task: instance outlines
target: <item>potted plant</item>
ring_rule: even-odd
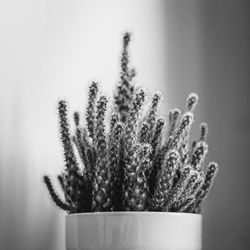
[[[58,108],[61,139],[64,151],[65,167],[64,171],[58,176],[58,180],[64,193],[64,199],[58,197],[48,176],[44,176],[44,181],[55,204],[67,212],[66,219],[66,250],[120,250],[137,250],[141,249],[156,250],[196,250],[201,249],[201,226],[202,222],[201,207],[211,188],[218,169],[217,163],[213,162],[209,163],[207,168],[203,168],[203,162],[209,148],[206,141],[207,133],[207,126],[204,122],[200,126],[200,136],[195,142],[189,143],[190,132],[194,117],[193,112],[198,100],[198,96],[192,93],[187,97],[186,110],[182,115],[179,109],[170,110],[167,119],[158,116],[158,107],[162,97],[158,92],[154,94],[145,113],[145,91],[134,87],[135,70],[129,67],[129,58],[128,47],[131,37],[129,33],[125,33],[123,37],[123,47],[121,59],[121,69],[120,80],[116,88],[110,118],[106,117],[108,99],[101,94],[97,83],[93,82],[89,88],[88,104],[86,112],[86,125],[84,125],[78,112],[74,113],[75,132],[71,133],[67,112],[67,103],[63,100],[59,101]],[[76,150],[80,160],[77,159]]]

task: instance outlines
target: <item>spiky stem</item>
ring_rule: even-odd
[[[138,125],[138,119],[141,108],[145,99],[145,92],[141,89],[136,95],[134,100],[133,100],[127,120],[125,128],[124,148],[125,162],[127,165],[131,165],[130,159],[130,155],[133,155],[133,152],[130,151],[133,150],[133,145],[136,138],[136,133]]]
[[[193,111],[196,106],[198,103],[199,98],[197,94],[196,93],[193,93],[189,94],[189,95],[187,99],[187,105],[186,103],[187,107],[188,112],[189,111]]]
[[[65,178],[65,198],[67,203],[76,208],[77,206],[77,201],[78,197],[77,195],[77,191],[79,187],[79,177],[78,173],[79,169],[74,152],[73,147],[71,140],[67,115],[67,105],[65,101],[61,100],[58,105],[59,117],[59,124],[60,128],[61,140],[63,145],[65,164],[66,168],[66,172],[64,176]]]
[[[196,200],[196,208],[199,212],[201,207],[201,206],[204,201],[208,195],[211,190],[211,189],[213,185],[214,180],[218,172],[218,164],[214,162],[211,162],[208,166],[205,176],[204,182],[198,194],[197,195],[198,198]]]
[[[121,137],[123,130],[123,125],[121,122],[117,122],[112,130],[109,142],[108,148],[109,156],[108,154],[109,162],[109,168],[111,172],[112,198],[112,206],[111,210],[114,211],[118,211],[122,209],[122,198],[123,198],[121,194],[122,184],[122,175],[121,171],[123,171],[121,168],[120,159],[121,141]]]
[[[45,175],[43,178],[44,182],[46,185],[50,195],[55,204],[60,208],[64,210],[69,212],[71,210],[70,206],[63,202],[55,192],[49,177]]]
[[[150,160],[151,146],[147,144],[142,145],[144,146],[138,145],[136,146],[132,164],[126,168],[124,186],[124,209],[128,211],[140,211],[145,210],[146,201],[148,194],[148,190],[147,181],[145,175],[145,171],[150,168]]]
[[[190,163],[195,170],[201,171],[201,165],[204,160],[206,155],[208,152],[208,146],[206,142],[202,141],[201,141],[197,143],[193,153],[191,157],[191,159]]]
[[[173,109],[175,110],[170,111],[169,116],[169,124],[168,135],[169,137],[172,136],[176,128],[176,125],[181,113],[182,112],[178,109]]]
[[[205,123],[201,123],[200,126],[200,139],[201,141],[205,141],[207,139],[208,129],[208,125]]]
[[[194,196],[195,197],[196,197],[204,182],[204,175],[203,173],[199,173],[197,180],[196,180],[191,189],[190,194]]]
[[[78,166],[73,149],[69,128],[69,125],[67,115],[67,105],[65,101],[61,100],[62,101],[59,101],[58,109],[59,113],[59,123],[60,129],[61,139],[63,146],[64,152],[64,156],[66,168],[68,170],[78,170]]]
[[[166,200],[168,197],[168,192],[172,189],[173,185],[173,182],[179,159],[179,154],[177,151],[173,150],[168,153],[168,154],[161,170],[159,171],[156,182],[156,189],[153,195],[151,202],[151,209],[154,210],[161,210],[166,202]]]
[[[110,127],[111,132],[119,120],[119,114],[117,113],[113,113],[111,116]]]
[[[198,171],[192,170],[191,175],[190,173],[190,177],[187,183],[185,188],[182,193],[181,196],[183,198],[187,197],[192,194],[192,191],[194,186],[198,179],[200,174],[199,173]],[[190,165],[186,165],[189,166],[191,169],[191,166]]]
[[[149,143],[150,139],[150,130],[149,126],[147,122],[143,122],[140,129],[138,137],[139,137],[139,142],[142,143]]]
[[[146,118],[146,122],[148,126],[150,138],[151,139],[150,142],[151,142],[153,134],[153,130],[155,126],[157,114],[159,103],[161,99],[161,94],[160,92],[156,92],[153,97],[151,105],[149,109],[148,114]]]
[[[86,116],[87,126],[89,133],[90,138],[92,138],[92,140],[95,140],[95,134],[94,134],[96,123],[95,125],[96,119],[96,104],[97,96],[99,89],[98,90],[98,85],[96,82],[92,82],[92,83],[89,88],[88,107],[87,105]]]
[[[92,207],[94,211],[103,211],[107,210],[111,206],[110,187],[110,179],[111,177],[109,169],[107,169],[108,162],[107,155],[106,150],[107,152],[107,146],[105,132],[105,114],[107,106],[107,100],[105,96],[101,96],[97,104],[97,114],[96,119],[97,123],[96,130],[96,146],[97,158],[94,181],[93,198],[93,202]]]
[[[73,116],[74,120],[74,121],[76,128],[79,126],[80,122],[80,116],[79,112],[74,112]]]
[[[85,129],[78,127],[76,129],[75,135],[71,137],[73,141],[76,146],[78,153],[86,169],[90,168],[89,167],[88,160],[87,161],[86,151],[90,146],[88,140],[87,142],[87,137]]]
[[[131,187],[131,185],[135,184],[137,181],[136,169],[139,164],[140,160],[140,153],[141,149],[140,145],[136,144],[138,145],[133,145],[132,152],[131,150],[132,155],[130,155],[130,159],[131,159],[129,164],[127,163],[125,164],[124,175],[124,179],[123,188],[124,196],[123,207],[125,211],[136,210],[137,206],[135,197],[134,196],[134,187]],[[139,193],[137,190],[136,195],[137,191],[139,196]]]
[[[193,196],[188,196],[184,197],[181,197],[178,201],[174,202],[170,210],[170,211],[177,212],[187,212],[188,208],[195,202],[195,197]]]
[[[149,192],[148,181],[147,176],[148,178],[149,173],[151,173],[152,169],[152,162],[151,160],[152,148],[150,144],[143,144],[142,146],[141,161],[137,170],[138,172],[138,177],[139,177],[137,181],[138,182],[138,186],[140,190],[140,195],[139,200],[140,200],[138,208],[138,210],[144,210],[149,206],[148,201]]]
[[[166,198],[165,204],[163,206],[163,211],[169,211],[171,207],[178,199],[185,188],[189,180],[191,171],[191,167],[190,166],[186,166],[181,173],[181,177],[180,178],[173,189],[169,192]]]
[[[164,127],[165,123],[165,119],[161,118],[159,118],[156,123],[156,126],[154,135],[152,141],[152,158],[153,160],[156,153],[157,153],[161,145],[162,138],[162,134]]]
[[[180,124],[172,140],[171,139],[168,145],[167,144],[168,148],[178,148],[181,141],[184,135],[188,134],[191,126],[193,122],[193,114],[189,112],[188,112],[184,114],[181,119]]]
[[[156,158],[156,159],[153,164],[153,172],[150,178],[150,181],[151,193],[154,188],[155,184],[155,179],[158,171],[161,167],[168,151],[172,149],[178,149],[184,137],[188,134],[192,124],[193,120],[193,114],[189,112],[186,112],[182,117],[179,125],[177,130],[174,135],[175,136],[170,137],[163,147],[161,149]]]
[[[58,175],[57,178],[62,190],[63,190],[64,193],[65,191],[65,187],[63,173],[62,175]]]
[[[129,111],[130,104],[133,98],[134,92],[134,87],[132,83],[131,82],[132,79],[135,75],[135,70],[128,67],[129,61],[128,46],[131,39],[131,34],[129,33],[125,33],[123,37],[123,48],[121,60],[121,70],[120,81],[117,87],[116,92],[114,97],[115,101],[115,109],[121,116],[121,122],[125,122],[127,115]]]

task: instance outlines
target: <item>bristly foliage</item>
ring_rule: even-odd
[[[131,38],[131,34],[129,33],[125,33],[123,37],[123,47],[121,59],[121,66],[120,79],[117,88],[115,92],[114,101],[115,105],[114,106],[116,112],[120,114],[120,118],[122,122],[125,122],[128,113],[130,108],[130,105],[134,96],[134,86],[132,82],[132,81],[136,74],[134,69],[133,68],[129,68],[129,59],[130,61],[129,55],[128,48]]]
[[[108,98],[100,94],[98,83],[94,82],[89,86],[88,103],[85,115],[75,111],[73,118],[75,127],[72,133],[69,125],[66,102],[62,100],[58,104],[60,132],[64,155],[65,167],[62,173],[57,176],[60,186],[64,194],[64,199],[59,198],[54,189],[48,176],[44,176],[44,181],[53,200],[57,206],[71,214],[76,213],[104,211],[150,211],[200,213],[202,204],[210,191],[215,177],[218,171],[218,163],[211,162],[205,170],[203,164],[209,146],[206,141],[208,128],[206,123],[200,124],[200,134],[197,140],[189,143],[190,133],[194,119],[194,111],[199,99],[197,94],[191,93],[186,100],[186,111],[182,114],[179,109],[169,110],[168,119],[159,116],[158,112],[161,96],[158,92],[154,94],[146,112],[143,112],[146,96],[145,90],[140,89],[136,90],[133,81],[135,70],[129,67],[129,55],[128,48],[131,38],[130,33],[125,33],[123,37],[120,78],[115,91],[111,117],[107,117]],[[85,117],[85,124],[80,118]],[[147,114],[143,118],[141,113]]]

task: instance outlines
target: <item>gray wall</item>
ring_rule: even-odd
[[[221,166],[215,189],[204,211],[205,216],[204,219],[204,243],[205,249],[250,249],[250,218],[249,214],[250,208],[250,184],[249,180],[250,174],[249,162],[250,142],[250,111],[249,113],[250,81],[249,73],[250,65],[250,40],[249,34],[250,28],[249,17],[250,13],[249,8],[249,1],[206,1],[202,6],[201,12],[202,22],[202,65],[204,102],[205,112],[210,128],[211,155],[218,160]]]
[[[249,20],[250,14],[249,1],[218,0],[202,1],[169,1],[166,5],[166,27],[168,27],[168,67],[170,79],[170,91],[172,95],[170,99],[171,103],[180,104],[187,92],[194,91],[200,95],[200,102],[196,114],[196,124],[205,120],[209,126],[209,134],[208,141],[211,149],[207,159],[219,161],[220,171],[213,190],[203,208],[203,250],[215,249],[222,250],[245,250],[250,249],[250,218],[249,214],[250,208],[250,180],[249,156],[250,148],[250,114],[249,110],[250,84],[250,77],[249,73],[250,65],[250,24]]]

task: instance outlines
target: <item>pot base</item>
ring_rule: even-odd
[[[66,244],[67,250],[201,250],[201,241],[202,219],[202,215],[183,213],[153,212],[100,212],[96,213],[89,213],[66,215]]]

